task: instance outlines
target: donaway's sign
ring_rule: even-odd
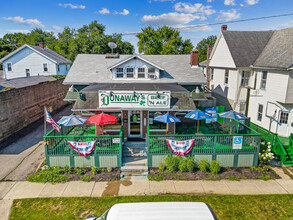
[[[138,92],[140,91],[133,92],[125,91],[127,92],[121,91],[116,91],[112,92],[108,91],[99,91],[99,107],[102,108],[111,108],[115,107],[120,108],[135,108],[139,109],[144,108],[170,108],[170,91],[152,92],[154,93],[146,92]]]

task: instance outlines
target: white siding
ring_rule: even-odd
[[[281,136],[289,136],[291,132],[293,132],[291,125],[292,119],[292,113],[289,114],[288,124],[280,124],[278,123],[281,110],[282,111],[291,111],[291,109],[286,109],[276,101],[284,103],[285,102],[289,76],[286,72],[276,71],[268,71],[266,87],[265,89],[260,89],[262,75],[262,71],[257,71],[256,89],[251,91],[250,101],[249,108],[248,116],[251,117],[251,121],[267,129],[277,133]],[[261,121],[257,121],[257,116],[259,103],[263,105],[263,116]]]
[[[223,36],[221,34],[218,43],[213,50],[213,53],[210,62],[210,66],[213,67],[221,67],[236,68],[235,64],[230,52],[227,44]]]
[[[123,78],[119,78],[115,79],[116,73],[116,69],[119,68],[124,68],[124,79],[127,80],[126,75],[126,68],[129,67],[133,67],[134,69],[134,78],[138,80],[150,80],[148,77],[148,73],[147,69],[150,68],[155,68],[155,74],[158,80],[160,75],[160,70],[149,64],[139,59],[133,59],[113,69],[112,74],[113,72],[113,79],[116,80],[120,80]],[[145,79],[141,78],[138,78],[138,68],[145,68]],[[132,78],[127,78],[130,79],[134,79]]]

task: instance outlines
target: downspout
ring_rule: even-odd
[[[237,104],[234,104],[238,102],[237,98],[238,100],[237,96],[238,97],[239,82],[239,77],[240,71],[238,68],[238,70],[236,82],[235,98],[235,101],[233,105],[233,108],[235,108]]]
[[[251,88],[249,87],[247,87],[246,103],[246,105],[245,114],[247,118],[248,116],[249,103],[250,99],[250,92]]]

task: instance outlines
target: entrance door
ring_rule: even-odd
[[[129,137],[141,137],[141,119],[142,121],[141,115],[141,111],[129,111],[129,115],[128,113],[129,119],[128,118],[129,124],[128,122],[129,130]]]

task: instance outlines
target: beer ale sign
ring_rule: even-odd
[[[170,91],[147,92],[143,91],[137,91],[133,92],[127,91],[99,91],[99,108],[133,108],[137,109],[158,108],[170,108],[170,100],[171,98]]]

